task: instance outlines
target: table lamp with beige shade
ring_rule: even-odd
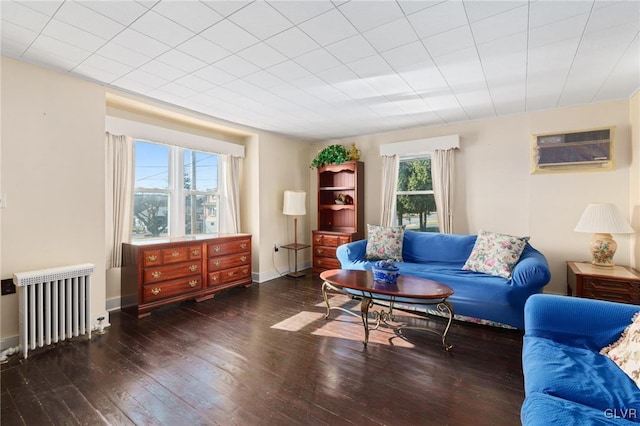
[[[615,253],[617,249],[617,244],[613,239],[611,234],[631,234],[635,232],[628,222],[614,205],[606,203],[593,203],[587,205],[574,231],[581,232],[592,233],[593,235],[590,246],[592,258],[591,262],[594,266],[610,268],[614,266],[613,259]]]

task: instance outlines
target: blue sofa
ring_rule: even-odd
[[[640,311],[640,306],[557,295],[533,295],[527,302],[525,308],[525,332],[522,359],[525,387],[525,398],[521,411],[521,419],[524,426],[560,425],[564,426],[605,425],[637,425],[640,421],[640,389],[614,362],[598,352],[603,348],[618,340],[624,329],[630,324],[635,313]]]
[[[541,292],[550,279],[550,271],[545,257],[531,246],[527,244],[509,279],[462,269],[474,246],[477,235],[448,234],[408,231],[404,232],[402,254],[404,262],[398,262],[399,273],[426,278],[443,283],[453,288],[455,293],[448,299],[453,305],[456,315],[505,324],[520,329],[524,329],[524,306],[527,299],[533,294]],[[343,269],[370,270],[375,261],[365,259],[367,240],[359,240],[339,247],[336,253]],[[431,309],[418,306],[418,308]]]

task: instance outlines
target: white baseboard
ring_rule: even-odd
[[[274,270],[269,272],[261,273],[252,273],[252,279],[254,282],[261,283],[275,279],[283,276],[292,271],[288,270],[279,272]],[[303,263],[299,266],[298,271],[303,271],[311,268],[311,260]]]
[[[19,345],[19,336],[17,335],[13,335],[15,336],[3,337],[0,341],[0,351],[2,351]]]

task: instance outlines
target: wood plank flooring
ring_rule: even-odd
[[[519,411],[524,397],[521,364],[522,332],[454,322],[447,340],[455,346],[450,354],[443,350],[439,335],[423,331],[406,330],[404,340],[386,327],[371,331],[369,345],[365,348],[362,343],[364,332],[359,318],[333,310],[330,319],[325,321],[320,278],[306,277],[298,280],[281,278],[246,288],[233,289],[202,303],[188,302],[164,308],[139,321],[124,313],[111,313],[111,326],[104,335],[83,338],[30,352],[26,361],[14,355],[1,369],[1,425],[257,425],[519,425]],[[359,301],[336,295],[331,302],[359,311]],[[428,319],[428,324],[440,332],[445,324],[439,319]],[[407,317],[408,322],[426,321]]]

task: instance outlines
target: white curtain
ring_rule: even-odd
[[[432,181],[440,232],[445,233],[453,233],[453,212],[454,190],[454,156],[455,148],[443,150],[435,150],[432,155],[431,160],[431,167]]]
[[[107,163],[106,168],[107,216],[106,220],[107,226],[107,264],[109,268],[117,268],[122,266],[122,243],[129,240],[132,232],[133,212],[132,204],[134,181],[134,143],[133,138],[123,135],[116,135],[106,132],[106,155]],[[111,206],[108,205],[111,199]]]
[[[219,231],[222,233],[239,233],[241,229],[240,218],[240,196],[239,192],[240,186],[240,169],[241,157],[229,155],[222,155],[224,166],[224,183],[221,196],[221,203],[222,208],[220,222],[220,227]]]
[[[383,167],[382,172],[382,205],[380,225],[383,226],[393,226],[396,210],[396,198],[399,163],[399,155],[392,155],[390,156],[382,156]]]

